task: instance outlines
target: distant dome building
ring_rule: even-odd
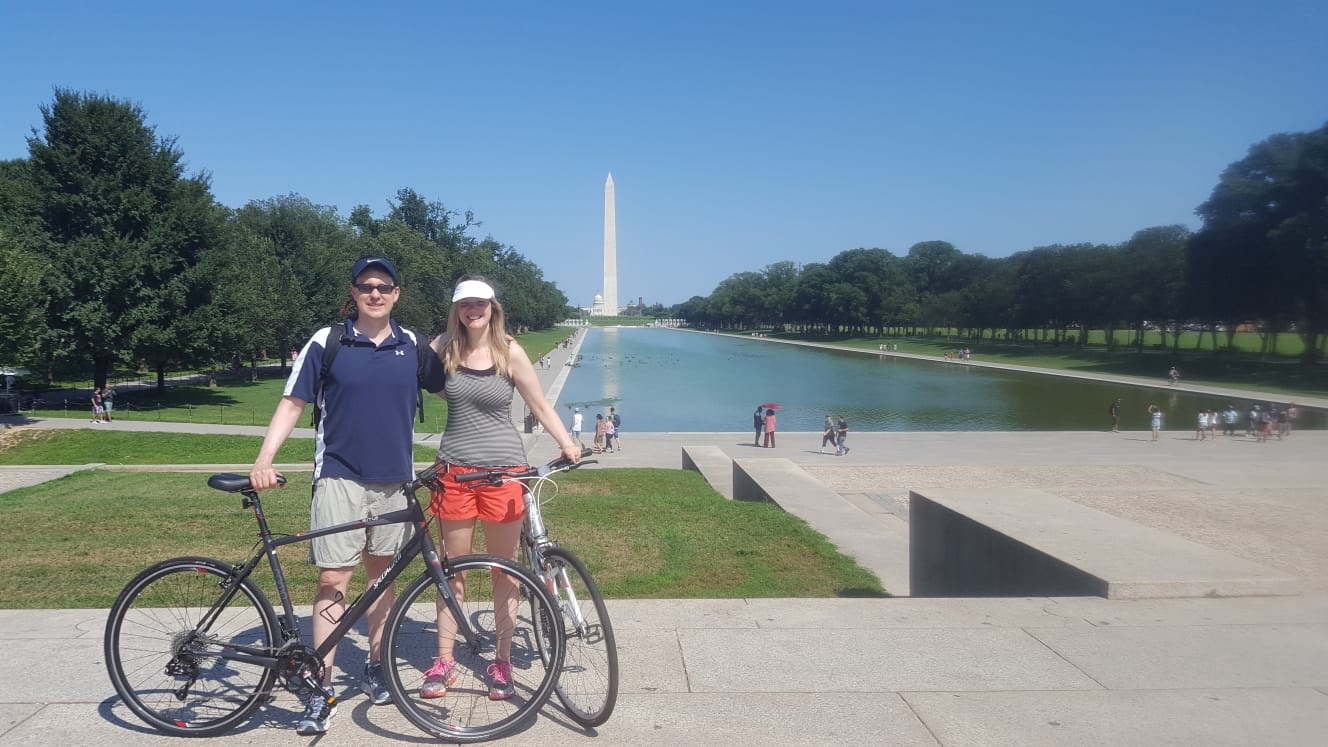
[[[597,292],[594,296],[590,311],[590,315],[595,316],[604,316],[608,314],[603,296]]]

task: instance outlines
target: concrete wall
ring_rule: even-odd
[[[911,491],[909,520],[910,590],[912,596],[950,597],[961,596],[1107,596],[1106,582],[1052,556],[1002,534],[983,524]]]

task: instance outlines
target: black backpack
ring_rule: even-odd
[[[342,324],[330,329],[322,357],[318,387],[313,404],[311,416],[311,427],[316,429],[321,421],[322,413],[319,404],[321,400],[331,366],[343,344],[354,339],[350,319],[346,319]],[[417,351],[417,409],[420,422],[425,422],[423,389],[424,385],[425,359],[425,349],[432,351],[427,344],[423,343],[420,335],[413,333]],[[403,333],[409,331],[402,327]]]

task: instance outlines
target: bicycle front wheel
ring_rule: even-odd
[[[588,570],[579,558],[565,548],[551,547],[543,552],[544,567],[538,573],[552,584],[556,600],[563,617],[565,651],[563,665],[555,691],[572,719],[586,727],[600,726],[607,721],[615,707],[619,676],[616,642],[604,600]],[[541,644],[551,636],[542,627],[546,620],[535,615],[537,639]]]
[[[401,594],[389,615],[383,637],[383,662],[388,686],[394,702],[409,721],[430,734],[458,744],[496,739],[515,731],[538,712],[551,695],[564,654],[561,643],[541,655],[535,640],[532,615],[556,619],[556,608],[548,592],[527,569],[498,556],[472,555],[447,560],[448,577],[464,579],[464,598],[460,600],[461,619],[456,621],[427,571]],[[512,691],[507,697],[493,690],[495,661],[508,646]],[[444,663],[434,672],[446,672],[437,679],[451,680],[442,688],[426,686],[426,677],[440,658]],[[495,596],[495,581],[500,585]]]
[[[216,736],[244,721],[261,705],[272,688],[276,671],[236,657],[272,654],[280,636],[275,612],[259,588],[249,578],[239,583],[223,609],[212,608],[235,582],[231,566],[212,559],[192,557],[165,561],[148,568],[129,582],[110,610],[104,638],[104,652],[110,680],[126,705],[148,724],[161,731],[180,736]]]

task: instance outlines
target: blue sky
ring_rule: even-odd
[[[822,262],[851,247],[882,247],[902,256],[917,241],[948,240],[964,252],[997,256],[1054,243],[1119,243],[1141,228],[1179,223],[1198,228],[1193,210],[1208,197],[1222,170],[1272,133],[1314,130],[1328,120],[1328,2],[1112,2],[652,2],[90,2],[0,0],[0,159],[25,157],[27,137],[56,85],[139,102],[159,134],[176,136],[191,169],[210,172],[214,196],[227,206],[294,192],[342,212],[367,203],[380,217],[397,188],[408,187],[455,210],[473,210],[486,234],[526,255],[579,306],[602,289],[602,186],[609,171],[616,181],[620,298],[669,304],[710,293],[723,278],[779,261]]]

